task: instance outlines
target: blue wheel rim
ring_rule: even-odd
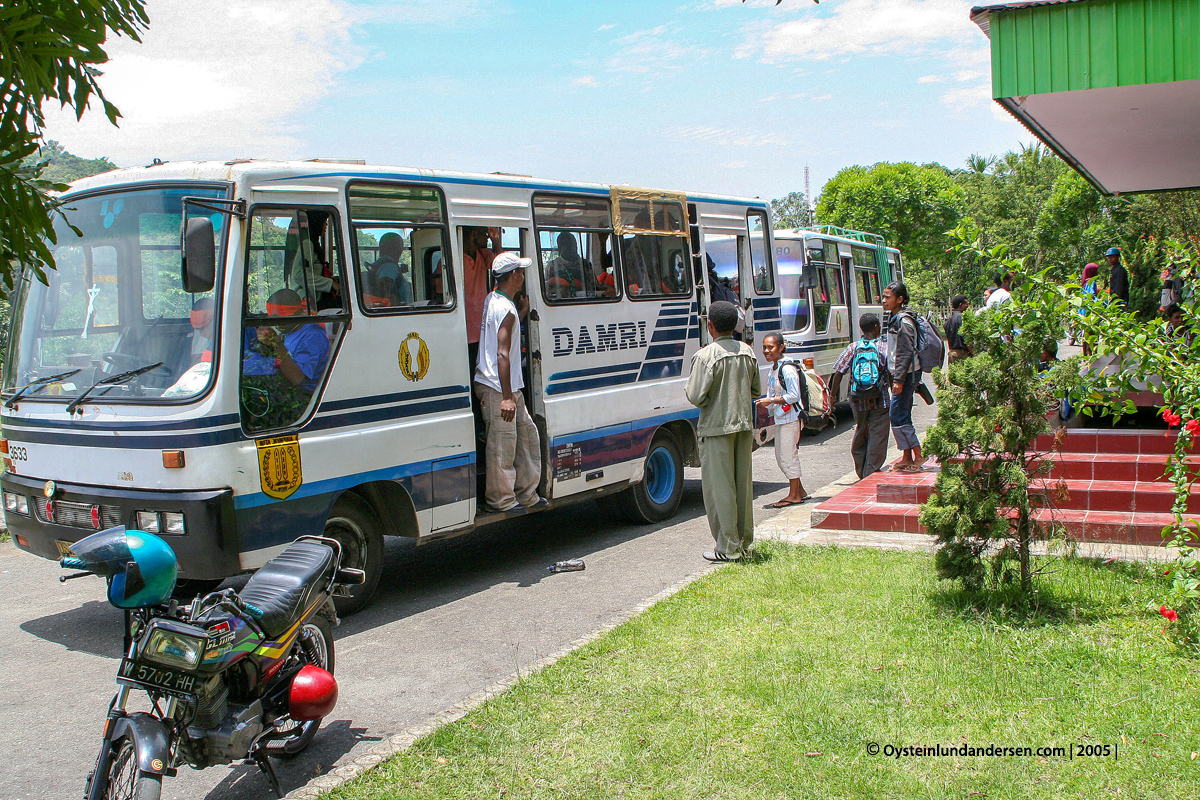
[[[674,491],[676,480],[677,468],[673,458],[666,448],[658,447],[647,458],[644,481],[646,492],[650,500],[658,505],[663,505],[669,501]]]

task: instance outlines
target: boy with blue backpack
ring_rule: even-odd
[[[848,345],[834,364],[830,387],[831,397],[837,398],[843,375],[849,375],[849,402],[855,418],[856,427],[851,449],[855,470],[860,479],[880,470],[886,460],[891,425],[889,409],[891,379],[887,367],[887,342],[880,338],[881,326],[879,318],[874,314],[862,314],[859,324],[862,338]]]

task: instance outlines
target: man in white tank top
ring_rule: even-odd
[[[547,507],[548,503],[536,494],[541,475],[540,443],[538,432],[527,410],[523,395],[523,374],[521,368],[521,314],[513,300],[524,284],[525,270],[533,261],[510,251],[496,256],[491,269],[496,281],[495,289],[486,296],[480,332],[478,363],[474,377],[475,390],[482,406],[487,438],[485,457],[486,499],[489,511],[517,515]]]

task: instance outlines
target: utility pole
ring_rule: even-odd
[[[815,224],[812,201],[811,200],[810,178],[809,167],[807,162],[804,169],[804,193],[806,209],[807,226],[811,226]]]

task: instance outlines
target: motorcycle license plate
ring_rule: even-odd
[[[174,670],[137,662],[126,658],[122,660],[121,666],[118,674],[118,679],[160,689],[165,691],[190,694],[194,693],[197,680],[193,674],[180,670]]]

